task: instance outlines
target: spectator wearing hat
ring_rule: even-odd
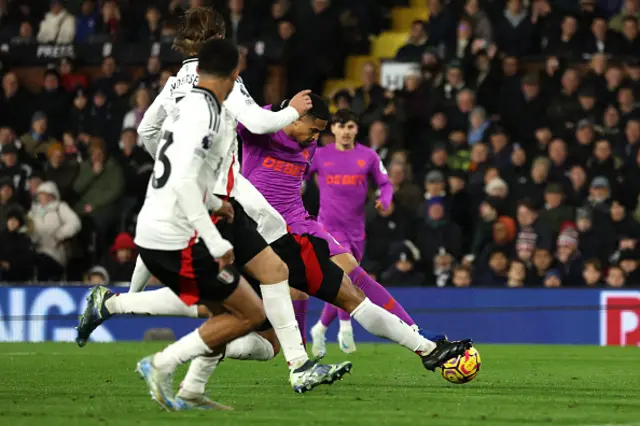
[[[550,269],[545,273],[542,284],[546,288],[557,288],[562,286],[563,284],[561,271],[554,269]]]
[[[578,249],[578,239],[579,235],[575,225],[571,222],[565,222],[562,227],[557,240],[557,246],[556,257],[558,262],[557,267],[562,273],[562,281],[563,285],[573,287],[580,286],[582,282],[583,260],[582,256]]]
[[[65,200],[70,200],[73,195],[73,184],[78,172],[78,163],[66,160],[63,145],[56,142],[50,146],[47,152],[47,162],[44,168],[44,176],[45,180],[55,183],[60,193],[60,199]]]
[[[437,143],[433,145],[426,168],[428,172],[425,175],[424,181],[425,197],[438,196],[446,195],[446,176],[451,173],[448,165],[449,157],[447,146],[443,143]],[[431,178],[429,182],[429,177]]]
[[[32,168],[28,165],[20,162],[18,160],[19,151],[14,144],[9,144],[2,147],[2,151],[0,153],[0,178],[8,178],[13,182],[16,194],[16,199],[24,206],[29,206],[29,201],[27,181],[32,172]]]
[[[583,280],[583,284],[587,287],[595,288],[599,288],[604,287],[602,266],[601,262],[597,259],[585,260],[584,264],[582,276]]]
[[[107,243],[109,234],[119,218],[118,212],[120,200],[124,192],[124,175],[121,167],[113,157],[108,156],[102,141],[97,139],[90,144],[89,157],[80,165],[78,174],[74,183],[73,188],[77,200],[74,205],[75,212],[82,218],[90,222],[97,234],[98,247],[105,247]]]
[[[80,220],[66,202],[61,201],[58,189],[55,183],[48,181],[42,183],[38,188],[38,201],[34,204],[29,213],[29,217],[33,226],[32,240],[35,244],[37,256],[36,263],[38,267],[38,279],[45,281],[55,281],[61,279],[70,256],[68,242],[80,232],[81,226]]]
[[[74,40],[76,28],[76,20],[74,16],[65,9],[64,4],[62,0],[51,0],[49,12],[47,12],[44,18],[40,23],[40,27],[37,38],[39,43],[62,44],[71,44]]]
[[[45,113],[48,118],[48,125],[49,133],[55,138],[60,138],[68,119],[70,98],[68,93],[64,91],[60,83],[60,77],[58,73],[55,69],[50,69],[45,72],[43,81],[42,90],[38,95],[36,102],[37,108]]]
[[[49,136],[48,129],[48,117],[44,112],[40,111],[34,113],[31,122],[31,131],[22,135],[20,138],[21,143],[24,151],[34,160],[40,157],[44,157],[50,145],[56,141],[53,137]]]
[[[12,179],[8,177],[0,178],[0,226],[5,225],[10,211],[21,211],[22,207],[15,196],[15,190],[14,185]]]
[[[442,196],[433,196],[425,201],[426,215],[423,221],[420,222],[415,231],[415,242],[424,260],[421,263],[421,270],[428,276],[433,275],[433,260],[442,248],[447,253],[453,256],[454,259],[458,259],[462,253],[462,233],[460,227],[451,221],[447,214],[445,203],[445,198]]]
[[[85,275],[84,279],[84,283],[91,286],[102,286],[111,284],[110,276],[107,270],[103,266],[97,265],[91,268]]]
[[[387,210],[380,212],[373,208],[373,202],[367,207],[366,230],[367,239],[366,237],[363,264],[367,264],[367,271],[384,271],[390,266],[389,253],[389,247],[394,243],[400,242],[409,238],[413,234],[414,218],[411,213],[397,203],[395,195]]]
[[[10,210],[7,215],[7,220],[0,229],[0,281],[21,282],[32,280],[33,276],[31,268],[32,266],[32,255],[31,244],[27,235],[27,229],[22,210]]]
[[[428,204],[431,199],[435,197],[439,197],[445,200],[447,196],[446,189],[447,182],[444,174],[441,170],[435,169],[428,172],[424,181],[424,201],[422,201],[418,210],[418,217],[423,218],[427,216]],[[440,145],[439,145],[434,148],[435,157],[446,155],[446,151],[443,153],[444,148]]]
[[[422,286],[426,283],[426,278],[425,274],[416,269],[416,265],[420,258],[420,252],[411,241],[405,241],[397,247],[393,249],[391,256],[394,262],[392,266],[382,273],[380,277],[380,282],[385,286],[403,285],[415,287]]]
[[[545,205],[540,215],[541,220],[546,224],[554,235],[558,234],[563,223],[574,220],[574,208],[566,203],[566,199],[564,191],[561,185],[557,183],[551,183],[547,185],[544,197],[545,201]]]
[[[101,263],[109,274],[111,280],[118,282],[129,282],[133,273],[136,261],[137,249],[131,234],[122,232],[117,235],[111,248],[105,255]]]
[[[589,194],[585,203],[584,206],[592,210],[594,218],[594,221],[605,220],[609,214],[609,210],[611,194],[611,190],[609,181],[606,177],[598,176],[591,181],[589,188]]]

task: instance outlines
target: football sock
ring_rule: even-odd
[[[350,317],[349,313],[341,309],[338,309],[338,319],[341,321],[350,321]]]
[[[131,282],[129,290],[129,293],[135,293],[143,291],[152,275],[142,260],[140,256],[137,256],[136,262],[133,273],[131,278]]]
[[[196,357],[212,353],[212,351],[202,338],[198,329],[186,335],[179,340],[169,345],[162,351],[156,354],[153,358],[153,365],[157,368],[166,372],[173,372],[179,365],[191,360]]]
[[[399,344],[420,355],[425,355],[429,353],[436,347],[435,343],[428,340],[418,334],[408,325],[393,314],[374,304],[367,298],[351,312],[351,317],[354,319],[369,332],[377,336],[385,338]]]
[[[214,356],[199,356],[193,359],[190,364],[186,375],[181,385],[181,389],[194,394],[201,395],[205,393],[205,389],[211,375],[222,359],[222,354]]]
[[[403,308],[390,294],[383,286],[373,279],[360,267],[357,267],[348,274],[353,283],[362,290],[369,299],[375,304],[394,314],[404,322],[410,326],[416,324],[413,320]]]
[[[260,286],[266,315],[274,329],[281,345],[282,351],[288,364],[291,369],[296,369],[304,364],[309,359],[304,346],[293,308],[289,287],[286,280],[280,283]]]
[[[241,360],[252,360],[267,361],[273,359],[275,355],[273,346],[269,341],[257,333],[254,332],[230,342],[226,345],[224,357],[227,358]]]
[[[306,347],[306,321],[308,304],[309,302],[307,298],[303,300],[293,300],[292,302],[296,318],[303,342]]]
[[[187,306],[169,287],[164,287],[156,290],[134,293],[127,293],[117,294],[105,301],[105,308],[112,314],[146,315],[165,316],[180,316],[198,318],[198,310],[197,305]]]
[[[326,332],[326,330],[336,317],[337,315],[338,308],[328,303],[325,303],[319,321],[322,325]]]
[[[349,319],[345,320],[340,320],[339,323],[339,331],[342,332],[351,332],[353,331],[350,316]]]

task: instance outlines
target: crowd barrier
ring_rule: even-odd
[[[571,344],[640,346],[640,291],[623,290],[619,291],[588,289],[488,289],[426,288],[393,288],[392,292],[396,298],[422,327],[435,331],[444,331],[452,338],[473,337],[477,342],[486,343]],[[14,287],[0,287],[0,341],[73,341],[78,314],[84,310],[89,287],[18,286]],[[199,325],[201,320],[171,317],[124,316],[112,319],[95,331],[93,339],[101,342],[142,340],[145,332],[153,328],[169,328],[180,337]],[[312,299],[309,307],[308,320],[309,327],[316,321],[322,308],[322,303]],[[355,339],[360,342],[380,341],[354,324]],[[326,336],[334,342],[337,329],[335,323]],[[115,291],[127,291],[122,288],[114,288]]]

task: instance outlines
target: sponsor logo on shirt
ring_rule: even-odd
[[[325,162],[324,161],[323,166],[327,167],[332,166],[336,163],[333,162]]]
[[[265,168],[287,175],[298,177],[302,177],[306,169],[307,165],[294,164],[286,161],[276,159],[270,156],[268,156],[263,159],[262,166]]]
[[[331,185],[361,185],[365,183],[365,175],[355,174],[351,175],[347,174],[330,174],[325,177],[326,184]]]
[[[357,164],[358,164],[360,168],[364,168],[366,163],[365,160],[357,160]]]

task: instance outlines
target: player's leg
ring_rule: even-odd
[[[309,300],[309,296],[305,293],[299,291],[293,288],[290,289],[291,293],[292,301],[295,315],[298,326],[301,333],[303,344],[306,348],[307,339],[306,341],[306,319]]]
[[[322,312],[319,319],[313,327],[311,328],[310,333],[312,340],[312,353],[315,357],[320,358],[324,357],[326,354],[326,332],[329,326],[338,315],[339,309],[330,303],[325,302]]]

